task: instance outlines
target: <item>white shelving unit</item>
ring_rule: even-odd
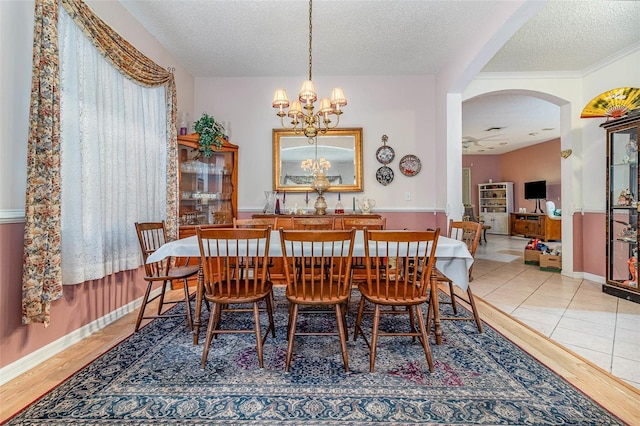
[[[509,216],[513,211],[513,182],[492,182],[488,183],[479,184],[479,217],[487,225],[491,226],[487,233],[493,234],[510,235]]]

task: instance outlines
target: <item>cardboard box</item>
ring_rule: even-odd
[[[524,251],[524,263],[530,265],[539,265],[540,251],[536,250],[526,249]]]
[[[540,269],[546,271],[557,272],[561,271],[562,267],[562,255],[540,255],[539,261]]]

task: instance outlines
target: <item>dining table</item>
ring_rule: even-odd
[[[469,276],[468,272],[473,262],[473,258],[464,242],[439,235],[436,248],[436,268],[448,277],[465,292],[469,284]],[[147,258],[147,263],[157,262],[170,257],[189,257],[200,258],[200,253],[197,235],[175,240],[166,243],[160,247]],[[198,344],[199,331],[201,323],[201,313],[204,296],[204,278],[202,268],[202,262],[200,262],[200,270],[198,274],[195,299],[195,314],[193,320],[193,344]],[[439,314],[438,297],[438,283],[434,272],[430,280],[430,295],[434,304],[434,329],[437,345],[442,343],[442,332]],[[282,257],[282,249],[280,239],[280,234],[278,230],[272,230],[269,243],[269,257]],[[365,257],[365,249],[364,234],[362,230],[356,230],[352,257]]]

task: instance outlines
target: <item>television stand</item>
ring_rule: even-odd
[[[533,213],[537,213],[544,214],[544,212],[541,207],[540,201],[542,200],[540,199],[536,199],[536,206],[533,212]]]
[[[534,238],[538,238],[545,241],[553,240],[557,241],[561,240],[561,220],[554,220],[547,217],[546,215],[537,213],[510,213],[510,235],[515,236],[520,236]]]

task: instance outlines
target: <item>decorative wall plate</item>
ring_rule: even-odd
[[[394,177],[394,173],[392,169],[387,166],[382,166],[377,170],[376,174],[376,178],[379,183],[385,186],[386,186],[393,181]]]
[[[629,112],[640,107],[640,88],[628,87],[621,87],[602,93],[590,101],[584,108],[581,114],[581,118],[594,118],[598,117],[617,118],[623,117]]]
[[[390,146],[386,146],[386,142],[388,141],[388,136],[383,134],[382,138],[383,146],[379,147],[376,152],[376,157],[379,162],[386,165],[393,161],[395,154],[394,150]]]
[[[413,155],[405,155],[400,161],[399,166],[400,170],[404,175],[409,176],[415,176],[420,172],[421,168],[421,161],[417,156]]]

